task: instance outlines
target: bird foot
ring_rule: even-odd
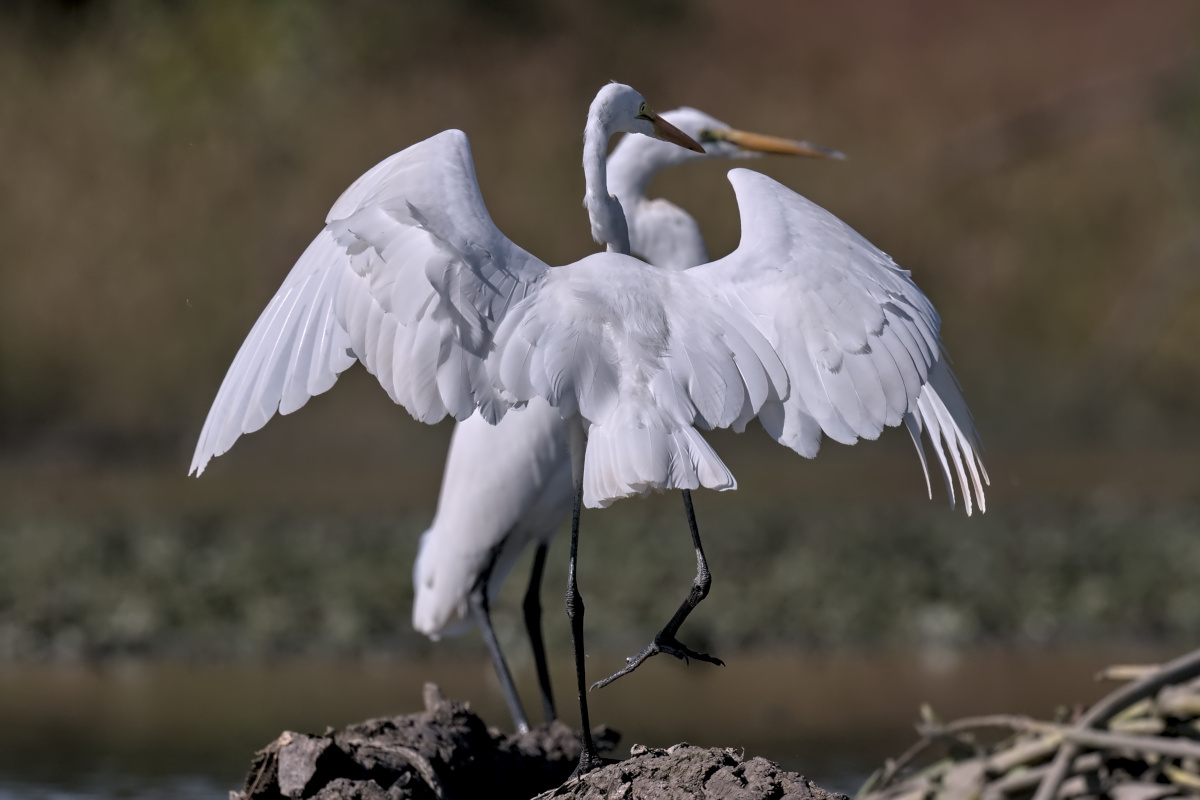
[[[693,650],[680,642],[672,636],[665,636],[660,632],[648,646],[635,656],[626,659],[626,666],[608,677],[596,682],[591,686],[589,691],[605,687],[621,677],[632,672],[652,656],[663,653],[673,656],[690,664],[691,659],[721,666],[725,665],[723,661],[708,654]]]
[[[585,741],[581,752],[580,759],[575,769],[568,778],[567,782],[577,779],[591,772],[604,766],[604,761],[599,755],[590,742]]]

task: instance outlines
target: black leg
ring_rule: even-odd
[[[491,570],[490,566],[479,579],[469,595],[469,604],[473,615],[489,651],[517,732],[522,733],[528,732],[530,728],[510,672],[491,623],[486,589]]]
[[[566,604],[568,616],[571,626],[580,709],[582,742],[580,760],[571,777],[578,777],[602,766],[602,762],[598,754],[591,734],[589,713],[586,694],[587,688],[585,673],[583,632],[584,604],[577,587],[576,574],[578,536],[583,487],[581,478],[576,478],[572,517],[572,523]]]
[[[633,671],[651,657],[660,653],[666,653],[683,660],[693,659],[723,666],[724,662],[710,655],[692,650],[678,641],[676,637],[678,630],[697,605],[708,595],[711,584],[711,577],[701,544],[689,489],[682,492],[686,513],[697,560],[697,572],[687,596],[672,618],[654,638],[650,645],[635,656],[627,659],[626,666],[612,675],[594,684],[591,688],[600,688]]]
[[[547,724],[557,718],[548,669],[542,629],[542,612],[540,600],[540,593],[548,547],[548,543],[542,542],[536,550],[523,606],[526,626],[535,661],[545,720]]]

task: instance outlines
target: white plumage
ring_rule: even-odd
[[[565,422],[556,410],[539,397],[523,409],[510,411],[498,425],[490,425],[477,413],[456,425],[447,457],[436,517],[422,537],[414,571],[414,599],[412,621],[415,629],[435,639],[459,633],[468,626],[468,596],[484,572],[490,570],[486,586],[489,601],[493,600],[504,580],[526,546],[548,540],[571,508],[572,484]]]
[[[423,536],[414,575],[413,628],[434,638],[466,630],[467,597],[490,562],[492,552],[501,556],[487,578],[488,600],[494,599],[518,554],[526,544],[548,542],[570,510],[572,499],[566,421],[550,404],[534,400],[524,409],[512,409],[497,425],[490,425],[477,413],[457,425],[450,446],[435,518]],[[804,143],[757,137],[743,146],[714,137],[716,132],[730,131],[730,126],[694,108],[679,108],[660,115],[693,139],[705,139],[704,155],[648,136],[624,136],[606,160],[607,188],[623,209],[631,253],[657,267],[683,270],[709,260],[698,224],[687,212],[666,200],[646,198],[649,181],[661,170],[704,158],[746,158],[760,155],[759,140],[774,145],[774,152],[840,158],[841,154]],[[503,468],[487,469],[478,465],[502,458]]]
[[[970,514],[973,494],[982,509],[985,477],[973,426],[940,346],[938,315],[905,270],[835,217],[764,175],[739,168],[729,172],[741,214],[742,236],[737,250],[718,261],[682,271],[661,270],[623,254],[638,237],[612,216],[616,199],[607,192],[602,145],[615,130],[663,136],[664,129],[634,90],[612,83],[594,101],[585,133],[585,170],[594,235],[611,250],[553,269],[505,238],[490,220],[478,189],[466,135],[447,131],[392,156],[360,177],[333,206],[322,231],[298,261],[234,358],[201,433],[190,471],[198,474],[242,434],[260,428],[277,410],[287,414],[330,386],[357,359],[377,378],[390,397],[422,422],[435,422],[450,414],[463,421],[477,410],[487,423],[499,422],[510,408],[545,403],[588,432],[581,479],[584,505],[596,507],[651,489],[734,488],[735,479],[698,431],[719,427],[741,428],[757,415],[774,439],[811,458],[823,433],[843,443],[877,437],[884,427],[905,422],[916,440],[927,428],[952,491],[951,460]],[[531,485],[561,473],[561,450],[550,449],[527,474]],[[480,554],[463,554],[463,575],[469,574]],[[512,498],[514,505],[539,503],[540,494]]]

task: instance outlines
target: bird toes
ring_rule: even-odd
[[[647,660],[657,654],[664,653],[675,657],[689,664],[691,659],[720,666],[726,666],[722,660],[711,655],[694,650],[681,643],[672,636],[665,636],[660,632],[650,644],[636,655],[626,659],[626,666],[609,676],[592,684],[589,691],[605,687],[619,678],[632,672]]]
[[[673,638],[668,640],[659,638],[655,643],[661,652],[669,654],[689,664],[691,659],[720,666],[726,666],[722,660],[711,655],[694,650]]]

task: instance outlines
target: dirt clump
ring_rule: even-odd
[[[566,783],[581,753],[579,734],[557,721],[522,734],[506,734],[488,726],[464,704],[446,699],[434,684],[425,685],[425,710],[414,714],[373,719],[319,735],[286,732],[256,754],[241,791],[231,792],[231,800],[454,800],[469,798],[496,800],[527,800],[531,798],[623,798],[643,800],[769,800],[845,800],[762,758],[747,759],[733,749],[708,749],[682,744],[663,750],[634,745],[628,760],[609,760],[605,767]],[[592,732],[601,752],[613,750],[620,736],[603,725]]]

